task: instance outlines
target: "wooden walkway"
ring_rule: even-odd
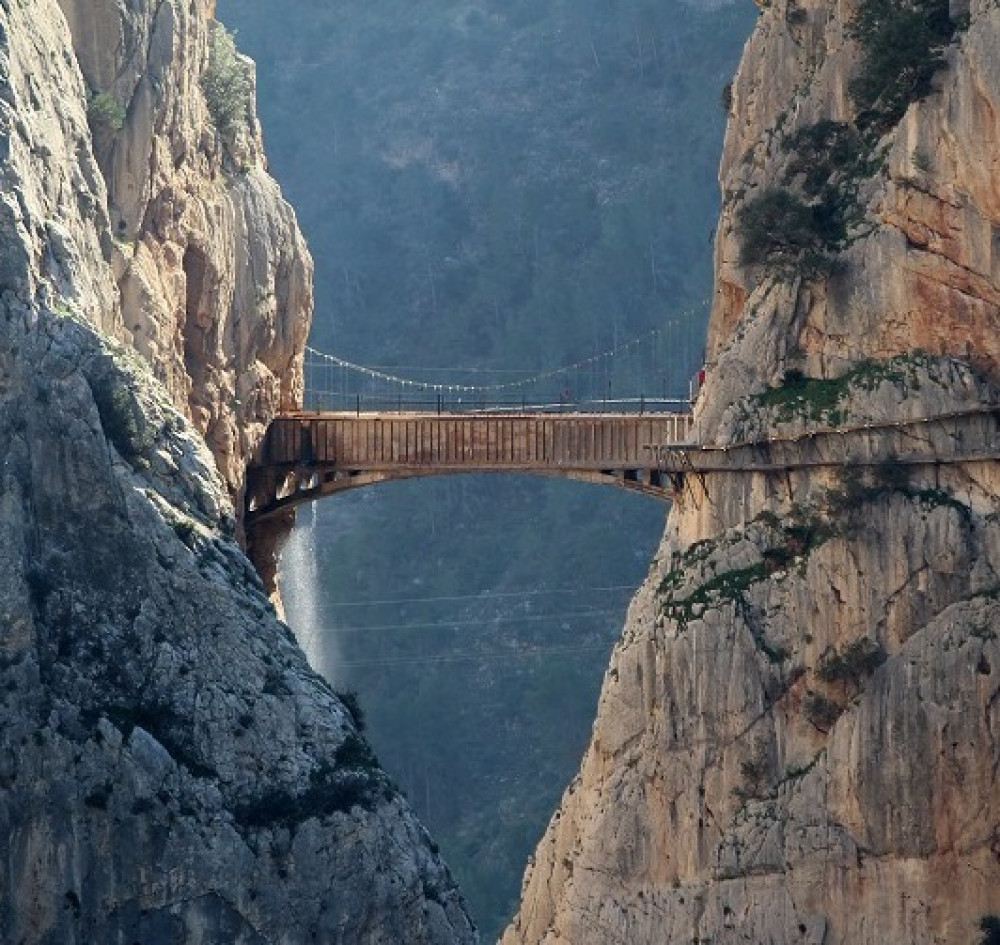
[[[295,505],[337,492],[382,481],[432,475],[478,472],[532,473],[616,485],[668,500],[689,486],[692,473],[706,495],[705,477],[720,474],[775,474],[809,469],[923,467],[993,463],[1000,459],[1000,405],[982,404],[941,414],[807,428],[722,444],[695,443],[695,424],[691,413],[602,414],[574,413],[430,413],[298,412],[273,419],[256,457],[248,468],[245,504],[247,525]]]
[[[663,498],[671,498],[675,484],[661,454],[666,445],[689,445],[694,423],[690,413],[616,414],[552,413],[381,413],[303,412],[280,416],[271,423],[257,456],[248,471],[246,502],[249,521],[319,497],[381,481],[432,475],[480,472],[534,473],[616,485]]]

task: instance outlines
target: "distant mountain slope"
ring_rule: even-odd
[[[526,368],[564,363],[658,324],[658,319],[704,297],[709,283],[711,231],[717,203],[715,168],[724,114],[720,99],[751,18],[749,5],[703,13],[683,5],[630,0],[622,3],[470,3],[385,0],[359,5],[287,3],[275,24],[272,4],[222,2],[219,15],[234,25],[265,76],[260,104],[275,167],[299,210],[318,263],[314,342],[363,361]]]

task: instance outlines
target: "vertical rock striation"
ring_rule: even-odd
[[[892,120],[862,115],[851,82],[866,69],[865,50],[852,25],[859,5],[779,0],[765,6],[736,76],[721,175],[725,203],[716,250],[716,300],[709,328],[709,381],[697,407],[701,440],[728,447],[736,470],[688,477],[648,580],[637,596],[607,674],[591,744],[526,873],[521,908],[501,941],[513,943],[917,943],[979,942],[981,917],[1000,913],[1000,475],[996,468],[1000,267],[997,262],[1000,11],[987,2],[952,11],[958,27],[924,96],[914,96]],[[747,251],[749,221],[761,207],[784,208],[783,226],[770,228],[764,260]],[[794,200],[817,207],[829,197],[843,229],[809,214],[793,246]],[[810,161],[826,174],[810,192]],[[798,161],[823,132],[823,144],[805,163]]]
[[[426,833],[375,760],[350,712],[308,665],[237,544],[232,498],[240,492],[243,462],[273,410],[295,402],[309,303],[309,261],[290,212],[265,174],[253,114],[225,139],[208,119],[199,81],[207,62],[210,12],[202,2],[64,3],[21,0],[0,3],[0,593],[0,833],[0,940],[5,942],[124,943],[472,942],[476,935],[453,882]]]
[[[124,5],[113,0],[60,0],[90,102],[100,96],[119,105],[120,119],[108,121],[91,109],[95,152],[107,190],[107,244],[120,302],[120,337],[144,357],[172,398],[204,436],[233,495],[240,491],[247,459],[276,410],[297,406],[301,397],[301,359],[312,306],[312,263],[292,212],[266,170],[253,99],[253,62],[243,58],[236,64],[249,81],[247,100],[234,102],[238,110],[231,128],[216,129],[199,83],[209,66],[211,11],[209,3],[151,2]]]

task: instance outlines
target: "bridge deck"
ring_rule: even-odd
[[[937,466],[995,462],[1000,456],[1000,406],[986,403],[940,414],[815,427],[722,444],[694,444],[694,418],[688,413],[617,414],[549,413],[472,414],[466,413],[293,413],[274,419],[247,476],[246,509],[248,522],[293,505],[342,490],[389,479],[459,472],[530,472],[614,484],[667,499],[674,497],[688,474],[695,474],[704,488],[704,476],[716,473],[769,473],[816,468]]]
[[[628,465],[655,469],[656,459],[646,447],[655,444],[687,442],[692,428],[691,414],[519,414],[407,413],[363,414],[325,412],[284,415],[271,423],[262,458],[264,464],[332,463],[344,468],[393,469],[405,466],[508,468],[550,465],[594,469]]]
[[[248,478],[248,512],[257,515],[344,489],[388,479],[459,472],[531,472],[617,484],[664,497],[671,493],[656,450],[666,444],[688,444],[694,423],[690,413],[614,414],[552,413],[386,413],[302,412],[283,415],[273,420]]]

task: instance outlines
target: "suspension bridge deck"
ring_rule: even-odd
[[[688,445],[694,424],[690,413],[605,414],[601,413],[431,413],[301,412],[279,416],[272,421],[254,463],[247,472],[247,518],[257,518],[306,501],[375,482],[420,476],[475,472],[521,472],[551,475],[620,486],[667,499],[673,490],[669,472],[663,467],[662,450],[666,444]]]

